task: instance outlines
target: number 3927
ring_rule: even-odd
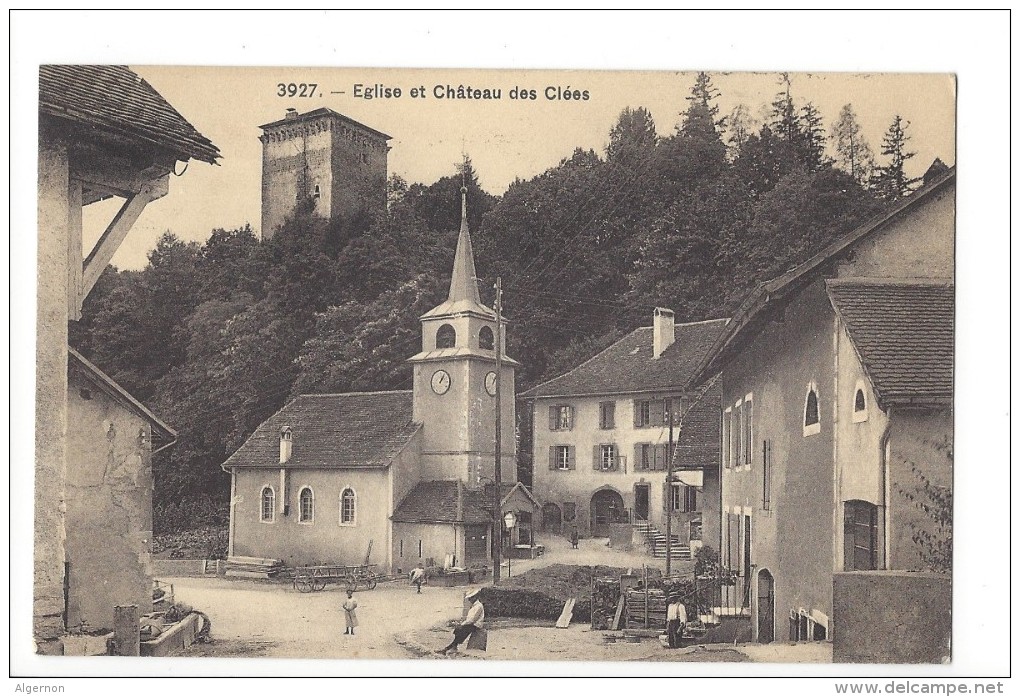
[[[291,97],[308,98],[316,96],[318,87],[317,83],[278,83],[277,88],[277,96],[282,97]]]

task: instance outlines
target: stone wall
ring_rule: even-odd
[[[947,663],[951,658],[952,607],[952,588],[950,575],[917,572],[877,571],[835,573],[833,584],[833,663]]]

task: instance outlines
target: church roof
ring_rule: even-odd
[[[467,208],[466,189],[462,188],[462,217],[460,231],[455,256],[449,293],[446,301],[423,315],[423,318],[463,313],[474,313],[495,319],[495,312],[481,303],[477,282],[477,278],[467,217]]]
[[[42,114],[79,124],[97,131],[145,142],[171,152],[179,160],[186,161],[192,158],[214,164],[220,156],[218,148],[179,113],[148,83],[126,66],[110,65],[41,65],[39,71],[39,110]]]
[[[657,359],[653,357],[653,327],[643,327],[635,330],[592,358],[564,374],[534,387],[519,396],[526,398],[585,396],[632,393],[684,388],[696,368],[726,326],[726,318],[674,325],[675,341]]]
[[[289,468],[302,467],[346,469],[385,468],[422,426],[412,421],[412,391],[383,392],[332,394],[308,394],[297,397],[261,424],[237,451],[227,459],[223,467],[257,467],[280,468],[280,434],[283,429],[290,429],[292,436],[292,456],[284,466]]]
[[[487,511],[486,502],[483,490],[466,486],[463,482],[455,480],[421,481],[403,499],[392,516],[393,522],[410,523],[446,523],[491,524],[494,519]]]
[[[954,368],[954,285],[950,283],[897,282],[886,279],[858,279],[827,280],[826,288],[832,303],[849,336],[881,406],[943,405],[952,403]]]

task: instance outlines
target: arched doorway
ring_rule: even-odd
[[[560,534],[562,527],[562,520],[560,508],[555,503],[547,503],[542,506],[542,532]]]
[[[591,498],[590,511],[591,535],[595,537],[608,537],[610,533],[610,524],[624,520],[626,515],[623,499],[620,493],[612,489],[603,489],[596,492]]]
[[[757,586],[757,615],[758,643],[770,643],[774,641],[775,635],[775,587],[774,578],[768,570],[763,569],[758,573]]]

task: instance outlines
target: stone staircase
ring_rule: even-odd
[[[633,524],[635,529],[644,537],[646,545],[653,557],[666,559],[666,535],[653,525],[645,521],[640,521]],[[688,545],[680,543],[678,536],[673,534],[670,552],[672,560],[681,561],[688,561],[692,559],[691,551]]]

